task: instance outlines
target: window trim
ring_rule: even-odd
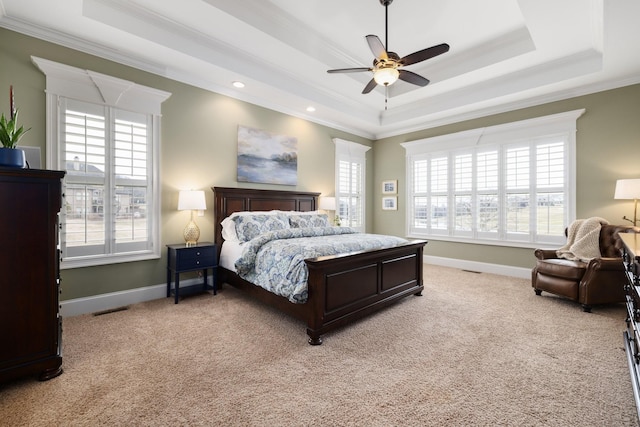
[[[150,230],[151,249],[129,253],[124,252],[81,257],[63,260],[60,265],[61,269],[84,267],[161,258],[161,242],[160,223],[161,207],[159,178],[160,156],[160,132],[161,104],[170,97],[171,93],[141,85],[125,80],[32,56],[32,62],[46,75],[46,167],[50,169],[58,169],[60,157],[58,140],[60,128],[59,126],[62,114],[59,109],[59,98],[63,97],[143,114],[150,116],[151,157],[153,166],[150,188],[153,196],[149,209],[152,213]]]
[[[565,227],[576,217],[576,142],[577,120],[586,110],[580,109],[561,113],[488,127],[480,128],[422,139],[400,144],[406,149],[406,176],[407,182],[406,195],[409,205],[406,211],[406,233],[408,237],[502,246],[534,248],[543,243],[558,243],[563,238],[540,239],[534,230],[526,240],[508,240],[502,237],[498,239],[483,239],[477,236],[454,236],[450,220],[446,232],[441,234],[416,231],[413,227],[413,210],[410,202],[413,198],[413,162],[432,154],[446,153],[448,159],[456,152],[471,151],[484,146],[495,146],[502,147],[520,142],[528,142],[556,135],[562,135],[566,140],[566,180],[563,187],[566,198]],[[447,194],[452,195],[453,190],[450,186]]]

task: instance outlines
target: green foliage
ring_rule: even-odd
[[[8,121],[4,114],[1,115],[0,120],[0,143],[2,147],[9,148],[16,148],[16,146],[19,141],[29,129],[25,130],[23,126],[18,127],[17,122],[18,115],[18,111],[16,110],[12,119],[11,117]]]

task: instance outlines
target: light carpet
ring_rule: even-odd
[[[536,297],[528,280],[427,265],[425,269],[425,296],[411,296],[381,312],[324,336],[323,346],[308,346],[304,324],[257,302],[228,285],[216,296],[205,294],[183,299],[177,306],[168,298],[134,305],[127,310],[98,316],[86,315],[64,319],[63,375],[43,383],[30,378],[0,385],[0,426],[357,426],[638,426],[622,337],[625,326],[625,307],[621,304],[594,307],[592,314],[582,312],[580,305],[545,293]]]

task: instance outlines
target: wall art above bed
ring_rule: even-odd
[[[246,182],[289,185],[297,185],[297,138],[243,126],[238,126],[238,142],[237,175],[238,182]]]

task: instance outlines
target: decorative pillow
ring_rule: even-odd
[[[221,233],[224,240],[229,241],[240,242],[240,241],[236,233],[236,224],[234,220],[236,217],[243,216],[249,216],[258,214],[263,215],[281,215],[281,211],[273,210],[271,211],[245,211],[235,212],[221,222],[222,229]]]
[[[280,214],[255,214],[253,215],[242,215],[234,217],[236,235],[239,242],[246,242],[266,232],[290,228],[289,222],[285,216]]]
[[[328,216],[325,214],[302,214],[298,215],[289,215],[289,222],[292,228],[299,228],[322,227],[328,227],[329,225]]]

